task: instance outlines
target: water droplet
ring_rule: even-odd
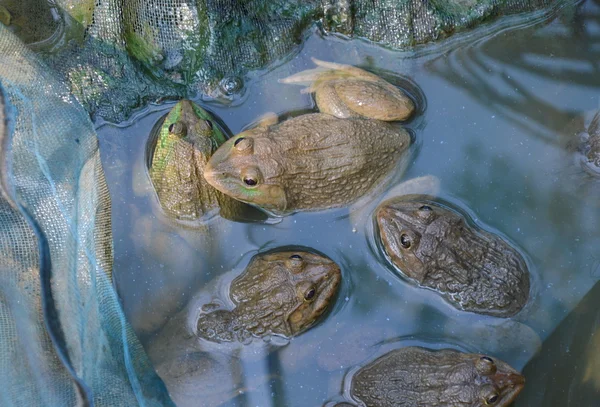
[[[222,79],[219,85],[221,89],[224,94],[229,96],[235,93],[239,93],[239,92],[243,87],[243,83],[242,79],[236,76],[227,76]]]

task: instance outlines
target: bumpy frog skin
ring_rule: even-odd
[[[417,282],[420,286],[432,289],[442,294],[449,303],[462,310],[500,317],[510,317],[519,312],[528,300],[530,288],[529,275],[525,262],[520,254],[500,237],[469,225],[461,214],[437,203],[430,197],[417,195],[396,198],[383,202],[376,211],[376,219],[383,248],[395,266],[407,277]]]
[[[253,337],[260,337],[273,334],[289,338],[298,335],[314,324],[333,300],[337,292],[341,279],[341,269],[329,258],[317,254],[301,251],[262,253],[254,257],[242,275],[233,280],[230,289],[230,297],[235,306],[233,310],[218,310],[200,315],[197,325],[197,336],[215,342],[245,342]]]
[[[231,218],[244,210],[245,205],[223,194],[205,182],[203,174],[207,161],[218,146],[225,142],[226,138],[210,114],[191,101],[182,100],[173,107],[161,124],[156,126],[148,142],[149,174],[162,208],[168,216],[182,220],[197,220],[207,215],[220,212],[222,217]]]
[[[312,70],[307,70],[280,80],[281,83],[309,85],[308,89],[304,91],[314,93],[317,105],[320,111],[339,118],[364,118],[385,121],[405,121],[414,113],[415,105],[409,97],[393,85],[374,74],[353,66],[322,61],[312,58],[312,61],[319,67]]]
[[[434,350],[418,347],[405,347],[389,352],[357,371],[352,378],[350,394],[360,406],[377,407],[418,407],[422,406],[435,407],[505,407],[511,404],[524,386],[525,378],[505,362],[485,355],[464,353],[450,349]],[[343,403],[335,406],[348,406],[351,404]]]
[[[596,113],[587,129],[587,133],[582,135],[579,148],[583,156],[581,159],[581,164],[585,171],[594,176],[600,177],[600,111]]]
[[[149,352],[156,370],[167,386],[171,397],[178,406],[203,407],[221,406],[226,401],[260,385],[268,378],[260,376],[244,376],[244,362],[262,363],[277,345],[275,341],[266,341],[266,337],[275,336],[290,338],[305,332],[318,321],[334,300],[341,282],[341,272],[339,267],[328,257],[297,248],[294,252],[283,249],[258,254],[253,257],[243,273],[236,277],[229,286],[229,296],[234,308],[224,309],[222,305],[211,303],[204,304],[195,324],[189,325],[196,311],[184,310],[172,319],[152,342]],[[190,304],[196,310],[197,302]]]
[[[391,172],[410,143],[410,136],[405,130],[382,121],[406,119],[415,110],[411,100],[393,86],[374,75],[354,67],[317,61],[325,69],[300,73],[284,82],[312,81],[311,91],[315,92],[318,106],[322,113],[307,114],[278,123],[273,117],[227,141],[211,157],[204,173],[207,182],[222,192],[243,202],[254,204],[276,214],[284,214],[305,210],[319,210],[349,205],[371,190]]]

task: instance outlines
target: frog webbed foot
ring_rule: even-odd
[[[400,121],[408,119],[415,109],[413,101],[402,91],[378,76],[361,69],[352,66],[322,61],[312,58],[318,68],[303,71],[279,81],[283,83],[291,83],[308,85],[307,92],[315,93],[316,104],[321,112],[340,118],[362,117],[372,119],[386,121]]]

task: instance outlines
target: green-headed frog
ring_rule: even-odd
[[[197,406],[200,399],[203,406],[218,406],[225,400],[240,394],[246,388],[255,384],[247,377],[242,377],[242,366],[247,367],[248,363],[260,363],[279,343],[302,333],[314,325],[333,302],[341,281],[341,272],[339,266],[326,256],[303,250],[289,251],[263,252],[254,256],[244,272],[230,282],[228,299],[207,301],[202,305],[196,301],[166,325],[149,350],[149,355],[159,375],[165,382],[172,398],[180,406]],[[258,377],[259,382],[266,378]]]
[[[416,407],[420,406],[437,407],[483,407],[487,406],[506,407],[512,403],[524,386],[525,378],[505,362],[480,354],[465,353],[450,349],[432,350],[420,347],[404,347],[385,354],[360,369],[352,376],[349,392],[350,397],[361,407],[390,407],[395,406]],[[336,407],[354,406],[349,403],[339,403]]]
[[[408,119],[415,109],[413,101],[397,88],[379,77],[356,67],[313,60],[320,68],[299,73],[283,80],[286,83],[310,83],[309,91],[314,92],[320,113],[305,114],[279,123],[275,115],[268,116],[256,126],[233,137],[221,146],[210,159],[204,173],[207,182],[222,192],[240,201],[256,205],[274,214],[287,214],[297,211],[318,210],[346,206],[353,203],[380,184],[394,169],[412,140],[407,131],[387,122]]]
[[[161,122],[157,123],[152,132],[147,145],[147,155],[149,174],[162,208],[168,216],[180,220],[193,221],[219,213],[225,218],[235,218],[247,209],[246,205],[227,196],[215,189],[206,182],[203,176],[206,164],[215,150],[228,139],[210,114],[199,106],[188,100],[182,100],[176,104]]]

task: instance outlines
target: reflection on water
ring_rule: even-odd
[[[349,41],[312,34],[296,57],[249,82],[244,101],[235,106],[207,103],[234,134],[268,111],[280,113],[314,108],[310,95],[300,94],[297,87],[277,83],[276,79],[313,67],[309,57],[387,70],[409,77],[420,86],[427,99],[427,110],[408,126],[414,131],[419,147],[403,179],[431,174],[441,179],[441,196],[514,242],[529,261],[534,293],[527,307],[513,319],[505,320],[457,311],[436,294],[407,284],[386,265],[364,224],[354,231],[346,210],[296,214],[273,224],[243,224],[216,219],[204,230],[184,229],[162,217],[152,193],[143,160],[146,137],[157,119],[171,108],[172,104],[150,108],[133,122],[120,126],[105,125],[99,129],[102,157],[113,199],[113,224],[115,244],[115,279],[127,315],[155,362],[168,344],[157,350],[158,338],[182,336],[176,315],[195,297],[223,297],[214,280],[228,272],[241,272],[255,252],[285,245],[305,245],[323,252],[342,267],[343,283],[337,301],[327,319],[300,336],[252,361],[240,357],[248,392],[232,400],[231,405],[317,405],[340,396],[344,375],[352,365],[371,359],[384,347],[410,340],[412,344],[447,343],[468,351],[492,354],[520,370],[533,357],[544,341],[600,277],[600,219],[597,199],[600,182],[574,169],[572,157],[565,148],[567,140],[583,130],[600,105],[600,4],[588,1],[575,8],[563,8],[557,18],[527,26],[522,18],[511,18],[520,27],[492,32],[482,29],[437,48],[429,45],[415,53],[386,51],[360,41]],[[525,387],[542,394],[548,384],[531,380]],[[516,404],[533,406],[526,393]]]
[[[528,406],[593,406],[598,404],[598,395],[600,391],[600,338],[600,313],[599,309],[600,301],[600,283],[597,283],[571,313],[566,317],[552,334],[545,342],[541,350],[525,367],[523,372],[528,378],[528,383],[522,395],[521,402],[517,405]]]

